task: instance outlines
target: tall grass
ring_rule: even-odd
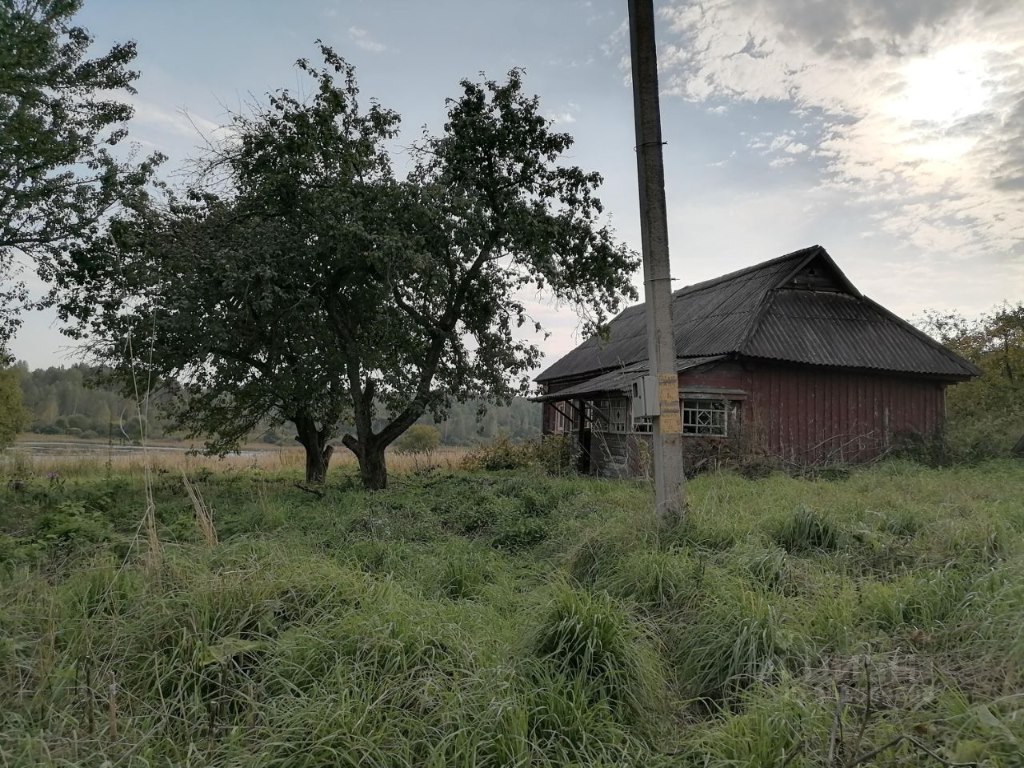
[[[295,488],[301,466],[225,469],[189,465],[186,485],[178,467],[154,471],[152,528],[162,556],[137,535],[144,477],[128,468],[47,474],[7,465],[0,490],[0,756],[3,765],[119,765],[644,766],[851,765],[858,756],[883,747],[866,765],[937,764],[917,743],[948,762],[1018,766],[1024,734],[1021,706],[1024,683],[1024,508],[1024,472],[1005,462],[938,471],[895,462],[825,482],[772,475],[755,481],[713,472],[690,483],[692,516],[680,530],[667,534],[653,526],[648,485],[506,471],[470,473],[442,468],[397,474],[387,493],[365,494],[343,470],[331,475],[320,498]]]

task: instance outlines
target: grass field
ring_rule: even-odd
[[[252,468],[276,471],[301,470],[305,461],[303,448],[295,445],[276,447],[260,444],[244,446],[240,452],[220,457],[189,454],[191,450],[203,447],[177,440],[156,440],[146,446],[113,444],[106,441],[85,441],[58,435],[33,440],[31,435],[23,435],[13,448],[0,455],[0,471],[10,476],[19,475],[46,474],[54,470],[65,476],[92,476],[108,467],[132,474],[141,474],[147,464],[169,471],[195,471],[199,470],[230,471]],[[463,447],[444,446],[426,454],[388,452],[388,467],[394,471],[407,472],[433,467],[451,469],[457,468],[470,451]],[[332,467],[343,470],[356,467],[356,458],[349,450],[339,449],[332,458]]]
[[[294,486],[301,476],[295,463],[204,466],[173,461],[146,474],[141,465],[6,463],[0,496],[0,765],[117,766],[685,766],[1024,765],[1024,469],[1011,461],[940,470],[893,462],[829,479],[797,479],[778,474],[752,481],[726,472],[701,476],[690,484],[691,514],[680,530],[661,534],[651,525],[651,488],[639,482],[548,477],[538,468],[501,472],[465,472],[452,459],[432,468],[420,463],[395,471],[389,491],[369,495],[357,488],[351,467],[339,466],[320,497]]]

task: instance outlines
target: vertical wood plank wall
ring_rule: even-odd
[[[759,366],[750,376],[750,395],[745,414],[748,426],[769,451],[797,463],[816,463],[831,460],[849,462],[865,461],[878,455],[903,435],[912,434],[929,439],[941,430],[944,419],[944,382],[874,374],[775,366]]]

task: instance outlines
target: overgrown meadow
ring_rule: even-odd
[[[827,477],[704,475],[689,483],[691,514],[680,530],[660,535],[651,522],[652,493],[648,483],[547,476],[538,466],[502,471],[414,465],[394,474],[389,491],[359,491],[350,467],[340,467],[320,494],[297,488],[298,468],[137,466],[6,464],[0,503],[0,765],[165,766],[777,766],[938,765],[1021,766],[1024,748],[1024,469],[1018,461],[938,470],[900,461]]]

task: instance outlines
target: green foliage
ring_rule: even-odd
[[[81,6],[80,0],[8,0],[0,5],[0,354],[17,323],[17,313],[26,296],[22,284],[10,284],[14,252],[26,253],[35,263],[41,278],[54,277],[62,268],[66,250],[91,241],[101,221],[117,203],[135,195],[148,179],[159,158],[152,158],[138,166],[119,161],[111,150],[126,138],[125,125],[134,111],[124,97],[134,92],[132,84],[139,74],[129,68],[136,55],[134,43],[118,44],[98,58],[86,58],[93,39],[86,30],[71,21]]]
[[[483,588],[491,579],[491,571],[494,566],[485,553],[475,547],[463,550],[453,547],[449,557],[442,565],[439,577],[439,590],[445,596],[452,599],[471,599],[479,596]]]
[[[968,319],[954,312],[942,313],[934,311],[926,313],[921,324],[924,330],[979,368],[982,375],[977,379],[956,385],[947,391],[947,415],[946,446],[949,458],[956,460],[970,460],[1007,454],[1024,435],[1024,303],[1006,303],[975,319]]]
[[[539,439],[541,435],[541,423],[542,413],[537,404],[518,396],[505,404],[486,403],[480,400],[472,399],[464,403],[453,402],[443,419],[434,422],[442,434],[442,443],[446,445],[475,445],[493,440],[503,434],[516,441]]]
[[[536,99],[523,93],[522,73],[513,69],[505,83],[462,81],[460,98],[450,100],[443,132],[412,145],[412,169],[404,180],[393,175],[388,143],[397,135],[399,115],[375,103],[360,110],[354,68],[321,44],[322,69],[300,60],[297,67],[314,82],[313,97],[305,103],[281,89],[248,116],[235,116],[233,137],[208,158],[205,177],[218,180],[212,189],[196,183],[181,197],[170,195],[162,207],[145,201],[111,222],[106,240],[78,253],[68,279],[64,310],[80,319],[80,331],[99,335],[98,349],[123,379],[138,374],[144,356],[154,380],[183,385],[186,394],[167,403],[174,421],[193,435],[208,435],[212,452],[231,449],[263,419],[293,422],[320,480],[326,470],[325,447],[342,418],[353,428],[341,441],[356,454],[365,487],[382,489],[387,481],[384,449],[427,413],[441,420],[453,403],[479,398],[504,402],[526,390],[540,350],[517,333],[529,320],[518,291],[529,286],[577,306],[597,323],[635,293],[627,278],[638,262],[601,221],[600,176],[558,162],[573,142],[570,136],[552,131]]]
[[[835,523],[823,515],[809,508],[801,507],[780,521],[772,532],[772,539],[789,553],[804,553],[817,550],[827,552],[836,550],[840,544],[841,534]]]
[[[868,585],[863,594],[860,608],[866,621],[871,622],[883,630],[890,631],[908,626],[929,629],[955,615],[967,593],[971,579],[958,569],[941,569],[910,574],[887,583],[879,583]]]
[[[13,367],[18,371],[24,406],[28,414],[27,430],[39,434],[67,434],[68,428],[82,429],[84,438],[93,433],[91,437],[119,441],[139,438],[144,428],[146,436],[159,437],[173,434],[171,425],[160,418],[156,408],[152,408],[144,424],[140,424],[137,414],[138,408],[134,392],[127,398],[116,382],[109,381],[101,368],[85,364],[32,370],[23,362]],[[539,439],[541,413],[535,404],[517,396],[508,405],[490,405],[482,422],[477,417],[482,403],[475,401],[453,404],[444,420],[435,424],[444,445],[475,445],[498,434],[507,434],[518,440]],[[265,418],[249,437],[271,444],[290,444],[296,426],[290,423],[274,426]],[[153,401],[173,395],[151,393]]]
[[[22,394],[19,385],[19,370],[15,368],[0,368],[0,450],[10,444],[21,430],[25,427],[28,415],[22,403]]]
[[[20,363],[16,366],[20,373],[20,385],[25,408],[28,413],[27,430],[39,434],[76,434],[83,437],[89,432],[95,438],[120,442],[138,439],[144,434],[149,437],[165,436],[169,426],[155,415],[151,418],[139,419],[140,406],[133,391],[127,398],[109,382],[105,381],[102,369],[84,364],[35,370],[30,371],[25,363]],[[147,394],[144,390],[139,393],[143,411],[149,411],[146,400]]]
[[[606,577],[610,589],[617,594],[630,598],[649,609],[669,611],[688,606],[696,596],[700,585],[700,564],[678,551],[665,552],[644,547],[618,559]]]
[[[799,669],[807,652],[804,638],[787,625],[777,606],[763,593],[752,591],[726,577],[710,586],[710,593],[701,596],[700,605],[692,618],[669,629],[667,643],[681,684],[690,695],[719,704],[733,704],[744,690],[755,684],[776,683],[785,672]]]
[[[464,467],[471,470],[480,469],[489,471],[534,468],[550,474],[559,475],[571,472],[571,438],[561,435],[551,435],[527,441],[514,441],[506,435],[499,435],[495,440],[478,446],[466,456],[463,462]]]
[[[646,714],[657,708],[664,674],[659,657],[655,652],[645,631],[626,611],[606,594],[579,591],[566,586],[556,586],[554,598],[534,630],[530,643],[530,652],[571,684],[577,681],[583,685],[592,703],[607,702],[625,723],[641,723]]]
[[[500,436],[492,442],[479,446],[464,459],[463,464],[466,469],[479,469],[488,471],[522,469],[528,467],[535,466],[536,455],[531,444],[523,442],[514,442],[506,436]]]
[[[402,453],[425,454],[433,451],[440,445],[440,432],[435,426],[426,424],[413,424],[395,443],[395,450]]]
[[[686,747],[679,764],[720,768],[743,765],[756,766],[784,765],[789,758],[790,765],[820,765],[812,760],[792,762],[800,752],[826,754],[833,714],[827,703],[814,701],[812,693],[787,680],[776,687],[768,686],[755,688],[742,697],[741,712],[732,717],[715,719],[699,725]]]

